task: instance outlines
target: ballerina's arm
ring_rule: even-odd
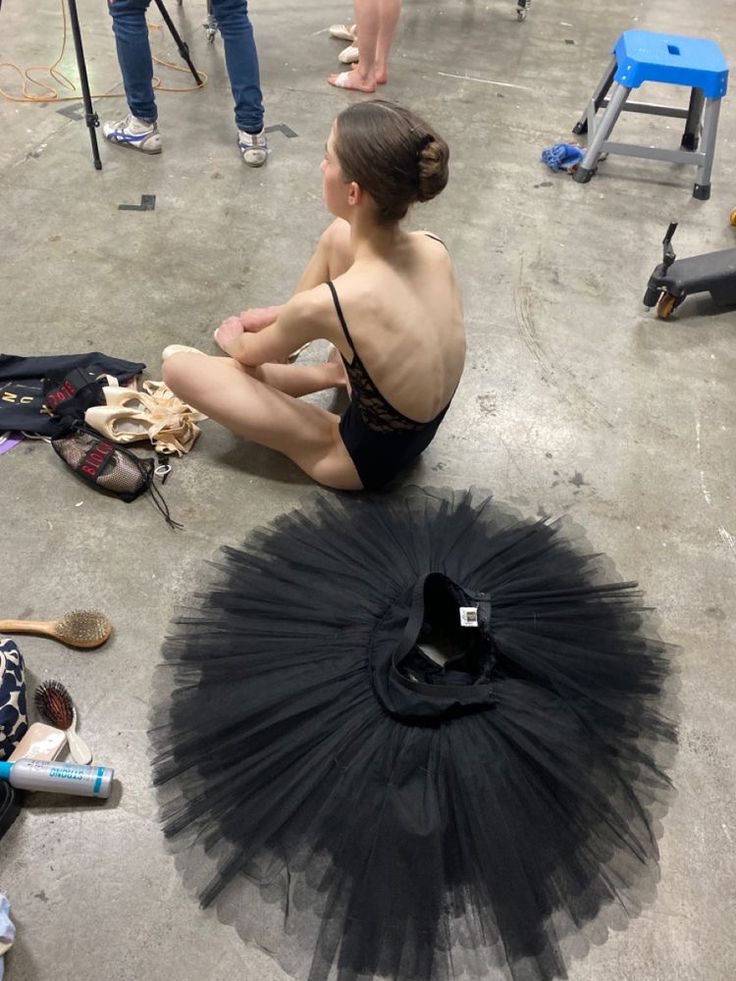
[[[276,321],[257,332],[248,332],[238,329],[239,317],[228,318],[215,333],[215,338],[222,349],[234,359],[249,367],[255,367],[268,363],[282,362],[294,351],[309,341],[321,338],[332,339],[334,313],[331,317],[332,301],[326,285],[319,286],[296,294],[282,307]]]

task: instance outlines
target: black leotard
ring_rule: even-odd
[[[340,434],[359,475],[365,489],[378,489],[387,483],[402,469],[419,456],[432,440],[451,403],[429,422],[418,422],[407,417],[393,407],[378,390],[357,353],[347,326],[334,285],[328,281],[338,317],[353,355],[351,362],[343,357],[351,388],[351,401],[340,420]]]

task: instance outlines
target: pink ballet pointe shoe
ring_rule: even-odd
[[[351,64],[359,62],[359,50],[357,46],[353,45],[350,45],[343,49],[338,55],[338,60],[344,64]]]
[[[191,353],[204,354],[206,353],[194,347],[177,344],[171,344],[164,348],[161,355],[162,361],[164,361],[175,354],[182,353]]]
[[[341,40],[353,43],[355,42],[357,35],[356,25],[338,24],[334,24],[329,27],[328,32],[330,37]]]
[[[107,405],[89,407],[85,414],[85,421],[89,426],[115,442],[122,443],[138,442],[148,439],[159,453],[182,455],[191,450],[201,431],[195,423],[207,417],[182,402],[163,382],[148,381],[144,383],[142,391],[137,392],[121,388],[107,387],[103,389]]]

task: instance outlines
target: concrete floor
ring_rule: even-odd
[[[538,160],[541,148],[568,137],[620,31],[635,27],[717,38],[732,63],[736,49],[736,18],[717,0],[586,1],[538,0],[525,24],[517,23],[512,0],[405,0],[387,97],[410,105],[433,121],[452,147],[452,181],[440,199],[416,211],[411,221],[444,237],[454,257],[465,298],[470,353],[462,387],[437,438],[407,481],[486,488],[530,514],[570,512],[627,578],[638,578],[661,615],[664,637],[681,646],[681,747],[674,776],[679,795],[663,826],[661,882],[656,902],[624,932],[614,934],[569,969],[572,981],[730,981],[736,976],[734,771],[736,687],[732,662],[736,537],[734,466],[736,314],[691,299],[667,325],[642,308],[640,300],[667,222],[678,217],[677,251],[681,256],[736,245],[727,217],[736,203],[736,114],[730,97],[724,103],[710,202],[690,198],[694,170],[667,164],[610,157],[587,187],[550,172]],[[9,981],[196,981],[219,978],[270,981],[287,977],[265,953],[245,946],[230,927],[201,912],[184,888],[161,839],[149,776],[147,730],[154,667],[173,606],[204,580],[203,559],[304,499],[310,484],[290,463],[208,424],[193,454],[176,464],[165,494],[184,531],[172,533],[145,499],[131,506],[103,498],[72,479],[44,443],[25,443],[0,459],[5,562],[3,615],[44,619],[80,606],[103,609],[115,623],[115,638],[98,653],[76,654],[41,638],[21,639],[31,687],[47,676],[64,679],[76,700],[83,733],[101,761],[115,766],[123,792],[102,808],[44,795],[29,804],[0,846],[0,889],[10,896],[19,939],[7,959]],[[205,5],[188,0],[172,13],[210,80],[204,92],[159,95],[164,154],[154,160],[102,145],[103,172],[93,171],[84,121],[61,113],[59,104],[23,105],[0,100],[1,348],[11,354],[69,353],[92,349],[149,364],[148,377],[159,377],[158,352],[169,342],[209,345],[209,333],[226,314],[286,298],[327,219],[320,198],[319,162],[332,118],[355,97],[326,86],[339,47],[324,28],[350,16],[350,4],[252,3],[269,125],[284,124],[298,135],[273,134],[267,168],[249,171],[238,157],[220,41],[210,48],[200,27]],[[44,0],[0,9],[0,58],[23,65],[52,63],[62,43],[60,2]],[[92,88],[105,93],[120,79],[105,4],[78,0]],[[677,121],[659,120],[663,144],[679,144]],[[97,101],[101,118],[125,112],[122,99]],[[155,193],[155,211],[119,211]],[[162,34],[153,44],[177,62],[171,39]],[[644,133],[648,120],[628,116],[628,133]],[[2,68],[1,87],[17,92],[12,72]],[[188,85],[187,76],[163,70],[172,85]],[[75,74],[71,42],[61,66]]]

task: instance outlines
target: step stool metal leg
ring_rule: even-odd
[[[631,89],[614,82],[613,94],[608,105],[600,117],[599,121],[594,127],[592,138],[584,157],[574,174],[574,180],[579,183],[585,183],[590,180],[596,167],[603,145],[608,138],[622,110]]]
[[[578,123],[574,126],[572,132],[577,135],[585,134],[588,130],[588,113],[592,110],[593,113],[597,113],[604,101],[612,84],[617,67],[616,57],[613,57],[610,62],[602,78],[594,92],[591,100]]]
[[[697,150],[699,142],[702,121],[704,101],[704,94],[702,89],[692,88],[686,124],[681,143],[681,149],[692,151]]]
[[[692,196],[703,201],[709,199],[711,187],[710,183],[715,150],[721,99],[714,100],[708,99],[705,103],[705,109],[701,150],[704,154],[704,162],[698,167]]]

